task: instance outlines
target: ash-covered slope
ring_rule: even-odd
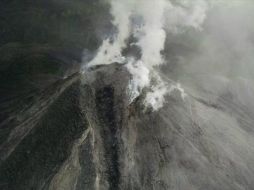
[[[253,131],[248,123],[252,123],[252,119],[246,115],[242,116],[242,112],[253,113],[236,100],[234,93],[229,92],[212,102],[209,95],[199,97],[189,94],[188,98],[182,99],[180,92],[176,90],[166,97],[166,102],[163,108],[156,112],[144,107],[142,101],[142,96],[130,105],[128,105],[128,97],[126,88],[130,77],[124,66],[112,65],[101,67],[88,77],[84,77],[82,81],[87,84],[86,79],[94,78],[94,81],[90,81],[84,90],[86,97],[83,106],[86,110],[87,116],[93,136],[93,156],[95,167],[95,188],[101,189],[212,189],[224,190],[229,189],[252,189],[254,172],[251,166],[254,162],[253,157]],[[239,109],[230,109],[236,105]]]
[[[254,112],[253,63],[253,37],[254,31],[252,23],[254,4],[248,0],[231,3],[223,2],[210,6],[206,0],[190,1],[148,0],[114,0],[110,1],[80,0],[42,0],[34,1],[2,0],[0,4],[1,29],[0,54],[0,190],[7,190],[164,190],[254,190],[254,166]]]
[[[0,180],[1,190],[20,189],[80,190],[85,189],[150,189],[216,189],[220,190],[233,189],[252,189],[254,172],[252,166],[254,162],[252,143],[252,131],[247,132],[245,126],[236,120],[240,113],[233,111],[229,112],[229,103],[212,104],[204,99],[191,97],[183,100],[180,93],[176,91],[166,98],[166,104],[157,112],[147,109],[142,105],[142,96],[130,105],[128,103],[127,87],[130,76],[125,67],[117,64],[98,67],[88,73],[81,75],[77,74],[52,85],[52,93],[47,89],[47,101],[38,98],[26,109],[28,119],[16,121],[7,139],[3,139],[1,146]],[[34,107],[38,108],[38,104],[43,107],[33,114]],[[44,93],[36,96],[45,97]]]

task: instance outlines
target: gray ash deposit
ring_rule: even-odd
[[[251,0],[235,1],[215,1],[199,0],[195,1],[173,0],[112,0],[106,1],[96,0],[44,0],[34,1],[2,0],[0,4],[0,165],[0,190],[7,190],[196,190],[200,189],[213,190],[254,190],[254,99],[253,76],[254,28],[252,22],[254,15],[254,4]]]

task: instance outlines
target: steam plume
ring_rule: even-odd
[[[132,78],[129,84],[130,103],[137,97],[138,97],[144,88],[148,88],[148,92],[144,102],[146,106],[150,106],[155,110],[157,110],[163,106],[164,96],[172,91],[172,89],[177,89],[181,92],[185,92],[179,85],[169,84],[161,78],[157,67],[165,62],[161,52],[163,51],[166,38],[166,31],[176,31],[185,27],[192,27],[201,30],[201,25],[205,18],[205,14],[207,6],[205,2],[202,0],[195,1],[195,4],[187,1],[180,1],[176,4],[166,0],[127,0],[111,0],[111,13],[114,18],[112,22],[117,29],[117,34],[115,34],[110,38],[105,39],[102,44],[93,60],[85,64],[84,69],[92,66],[105,64],[106,65],[116,62],[120,64],[124,64],[132,76]],[[138,58],[133,55],[124,56],[122,52],[127,47],[131,48],[133,46],[139,47],[142,55]],[[134,42],[127,44],[127,43],[131,37],[135,38]],[[156,81],[155,84],[151,85],[151,81],[152,77]]]

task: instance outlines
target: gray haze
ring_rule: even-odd
[[[9,1],[0,1],[1,30],[0,49],[0,109],[0,190],[254,190],[254,60],[254,0],[81,0],[65,1],[67,0]]]
[[[163,10],[163,17],[157,17],[158,27],[166,33],[166,39],[151,35],[152,38],[143,38],[144,46],[140,45],[142,65],[148,69],[152,80],[151,73],[155,72],[156,79],[158,84],[154,85],[147,81],[145,85],[137,85],[142,89],[147,86],[149,91],[142,90],[143,99],[137,101],[152,107],[153,119],[147,119],[147,114],[136,116],[126,125],[130,126],[121,135],[126,150],[122,164],[122,172],[127,178],[122,179],[121,184],[122,189],[175,189],[179,190],[204,189],[218,190],[237,189],[253,189],[254,169],[254,90],[253,85],[254,63],[254,27],[253,23],[254,13],[254,1],[198,1],[155,1],[160,4],[153,9],[147,8],[152,1],[141,2],[136,5],[135,14],[144,17],[145,23],[152,23],[146,15],[161,15]],[[162,58],[155,59],[156,64],[149,64],[145,60],[154,59],[152,50],[147,58],[142,61],[142,54],[150,48],[155,48],[162,53]],[[137,73],[141,77],[149,74],[138,67],[139,72],[135,73],[129,70],[134,80],[141,78],[134,77]],[[153,30],[153,24],[143,29],[145,34]],[[118,46],[117,56],[125,48],[126,44]],[[114,2],[125,4],[134,3],[127,1],[112,1],[114,7]],[[129,25],[123,22],[116,25],[122,31],[121,24],[125,27]],[[128,39],[128,31],[122,30],[126,32],[122,37]],[[155,46],[164,42],[163,48]],[[154,137],[158,141],[160,149],[154,141]],[[125,10],[126,6],[124,6],[120,14]],[[153,120],[153,125],[148,121]],[[118,18],[118,14],[112,16]],[[164,60],[162,64],[160,59]]]

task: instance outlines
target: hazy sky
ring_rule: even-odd
[[[116,62],[124,64],[133,76],[129,86],[131,94],[130,101],[137,97],[141,93],[144,88],[150,89],[145,102],[155,108],[156,110],[162,107],[165,95],[169,93],[174,89],[181,91],[194,91],[192,93],[199,91],[211,91],[215,94],[222,93],[237,80],[243,80],[250,85],[253,79],[254,73],[254,66],[253,62],[254,58],[254,27],[253,23],[254,13],[254,2],[250,0],[197,0],[193,1],[145,0],[136,1],[132,0],[127,1],[123,0],[110,0],[112,23],[117,29],[109,38],[105,38],[95,57],[89,63],[85,63],[86,67],[103,64],[110,64]],[[142,53],[140,59],[132,55],[126,56],[122,54],[123,49],[131,48],[134,46],[138,47]],[[151,85],[151,79],[155,79],[156,83]],[[132,37],[136,39],[133,41],[127,41]],[[158,67],[162,67],[162,72],[158,71]]]

